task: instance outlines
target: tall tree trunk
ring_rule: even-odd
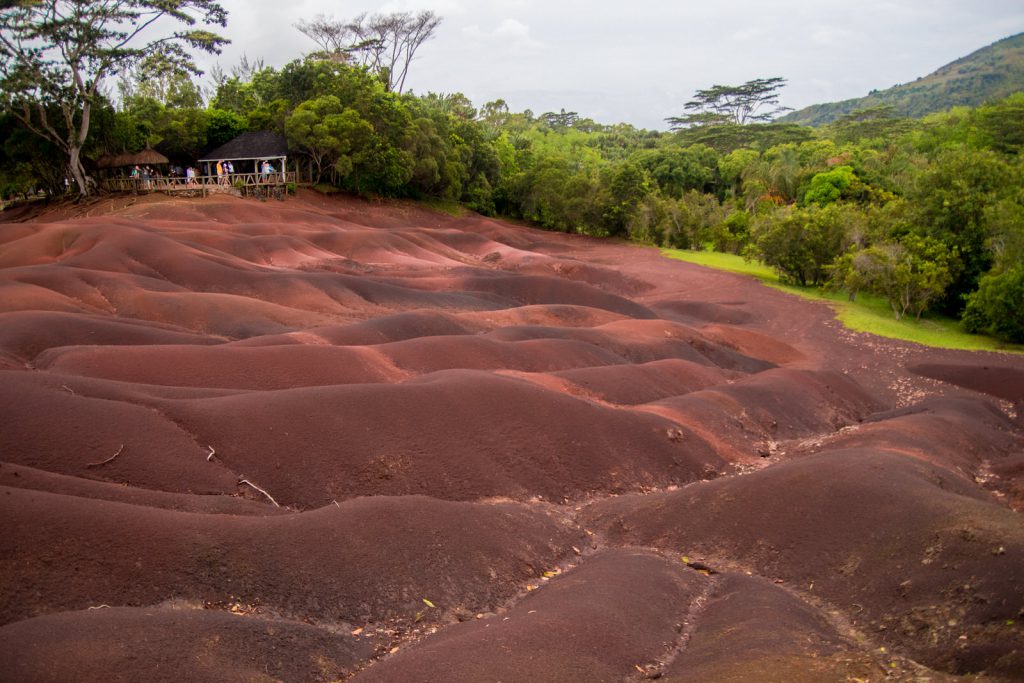
[[[68,169],[78,186],[79,197],[85,197],[91,194],[93,189],[93,181],[87,176],[81,160],[81,152],[88,135],[90,124],[91,102],[86,98],[82,106],[82,117],[77,131],[74,131],[73,114],[70,110],[65,111],[65,117],[68,124],[68,141],[66,145],[69,157],[68,164]]]
[[[68,169],[77,184],[79,195],[84,197],[88,195],[90,190],[84,168],[81,162],[81,147],[73,144],[69,146],[69,158]]]

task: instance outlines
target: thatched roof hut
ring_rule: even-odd
[[[164,165],[169,163],[169,159],[164,155],[152,149],[145,149],[136,153],[124,153],[116,155],[105,155],[98,160],[97,165],[100,168],[117,168],[128,167],[138,165],[142,166],[149,165]]]

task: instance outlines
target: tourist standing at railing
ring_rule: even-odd
[[[186,182],[188,186],[193,186],[195,182],[195,170],[192,166],[188,166],[185,171]]]
[[[218,180],[218,184],[226,184],[226,179],[224,166],[222,161],[218,160],[216,164],[216,173]]]

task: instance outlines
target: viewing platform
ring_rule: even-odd
[[[100,188],[109,192],[125,192],[137,194],[159,192],[172,195],[201,196],[220,193],[240,193],[244,196],[283,196],[288,185],[297,183],[297,172],[276,171],[269,173],[235,173],[222,176],[211,175],[205,176],[196,176],[189,181],[184,178],[166,176],[146,178],[129,176],[108,178],[99,181]]]

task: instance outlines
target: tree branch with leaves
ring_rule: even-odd
[[[10,113],[29,130],[60,148],[66,156],[67,171],[74,180],[81,195],[89,195],[94,188],[83,167],[81,153],[89,134],[91,113],[105,79],[128,71],[143,60],[157,57],[168,66],[188,73],[199,74],[190,52],[197,49],[216,54],[228,40],[196,24],[226,26],[227,12],[214,0],[106,0],[100,3],[81,0],[38,0],[15,3],[0,10],[0,110]],[[180,30],[152,36],[157,24],[170,20],[184,26]]]
[[[388,91],[402,93],[411,65],[419,48],[433,36],[442,19],[431,11],[424,11],[417,14],[406,12],[387,14],[361,14],[350,20],[337,20],[321,14],[309,21],[300,21],[295,25],[297,29],[315,42],[329,57],[343,56],[348,60],[352,60],[380,76]]]

